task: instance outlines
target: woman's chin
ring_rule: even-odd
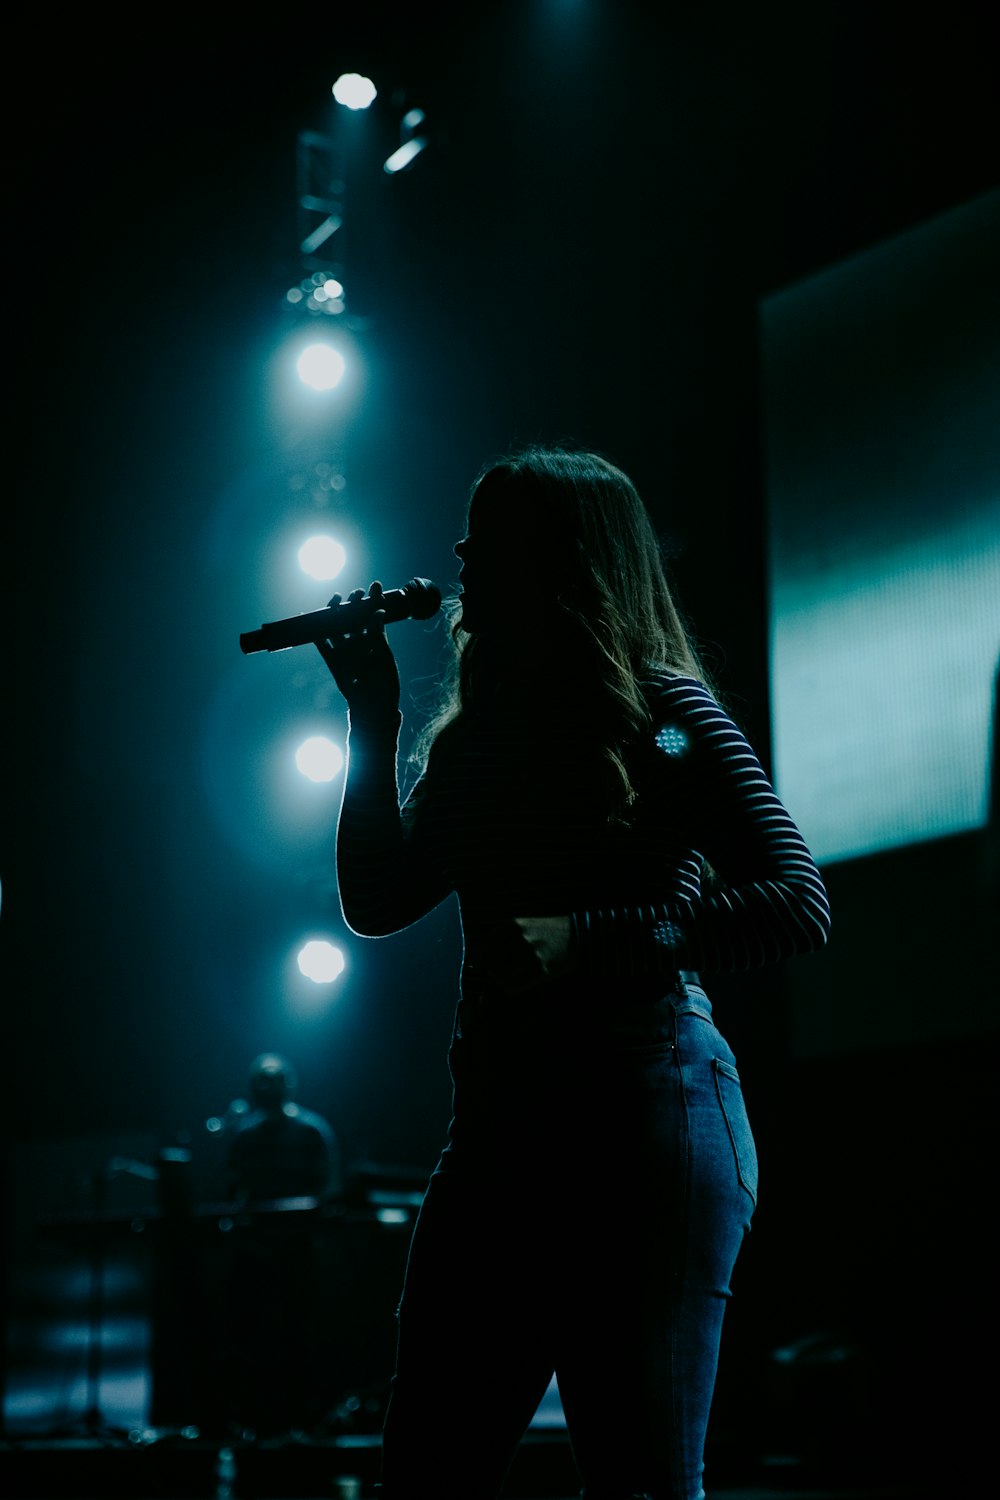
[[[494,636],[502,631],[506,634],[510,630],[509,613],[493,606],[492,601],[488,599],[482,603],[471,602],[463,595],[459,595],[459,602],[461,607],[456,623],[465,631],[481,636]]]

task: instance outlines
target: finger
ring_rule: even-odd
[[[339,593],[335,593],[328,602],[328,608],[334,608],[341,603],[341,596]]]

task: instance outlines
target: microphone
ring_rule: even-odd
[[[286,619],[263,624],[260,628],[240,635],[240,646],[244,654],[266,651],[273,652],[334,637],[361,628],[377,609],[385,609],[386,624],[408,618],[429,619],[439,610],[442,598],[440,589],[427,579],[414,578],[400,589],[384,593],[379,601],[370,597],[341,603]]]

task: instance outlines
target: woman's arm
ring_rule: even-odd
[[[715,876],[700,892],[692,884],[690,896],[642,905],[596,908],[572,914],[572,946],[584,967],[606,973],[642,975],[674,972],[679,968],[719,973],[748,970],[824,947],[830,932],[830,905],[820,873],[799,831],[772,788],[753,749],[733,722],[700,683],[679,677],[666,684],[656,701],[657,743],[662,749],[663,825],[671,818],[671,788],[682,784],[684,805],[673,809],[689,829],[694,848],[709,861]]]
[[[401,726],[399,674],[385,634],[385,610],[375,609],[363,628],[316,645],[349,707],[347,763],[336,840],[336,866],[343,917],[351,930],[362,936],[383,936],[403,929],[427,913],[447,895],[450,888],[440,869],[443,854],[423,813],[425,785],[419,782],[405,808],[400,808],[397,769],[398,740]],[[378,604],[383,591],[380,583],[372,582],[368,597]],[[349,596],[352,603],[364,597],[360,589]],[[331,606],[340,603],[340,595],[334,595]]]
[[[346,776],[336,838],[336,864],[342,911],[349,928],[360,936],[382,937],[407,927],[438,905],[453,889],[443,867],[441,843],[434,837],[426,780],[419,781],[401,809],[398,787],[397,760],[400,716],[397,712],[391,721],[378,726],[352,721],[349,732]]]

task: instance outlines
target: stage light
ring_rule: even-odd
[[[299,356],[296,367],[300,378],[304,384],[318,391],[324,391],[336,388],[345,372],[345,360],[338,350],[325,343],[317,343],[308,346]]]
[[[312,782],[330,782],[340,773],[344,763],[343,753],[337,745],[324,736],[312,736],[305,740],[299,747],[295,754],[295,759],[298,770]]]
[[[302,974],[316,984],[327,984],[336,980],[346,967],[343,952],[327,940],[310,940],[304,944],[297,956],[298,967]]]
[[[383,165],[384,172],[389,175],[393,175],[409,167],[426,146],[427,142],[424,137],[414,137],[406,141],[387,158]]]
[[[689,740],[686,732],[677,725],[667,724],[659,728],[655,736],[655,742],[658,749],[668,757],[677,758],[682,756],[689,750]]]
[[[383,1207],[376,1210],[376,1217],[379,1223],[386,1224],[407,1224],[412,1216],[406,1208]]]
[[[383,162],[383,169],[386,174],[393,175],[409,167],[419,154],[424,150],[428,143],[426,132],[418,134],[426,119],[423,109],[413,107],[406,112],[400,121],[400,146]]]
[[[285,293],[287,303],[293,307],[300,307],[311,315],[338,316],[346,311],[346,293],[344,285],[333,276],[320,272],[292,287]],[[314,244],[306,240],[300,247],[303,254],[313,254]]]
[[[346,309],[344,285],[334,277],[322,277],[309,296],[308,303],[310,311],[315,310],[331,315],[338,315]]]
[[[377,96],[377,91],[371,79],[355,73],[347,73],[341,75],[332,86],[332,93],[337,102],[349,109],[356,111],[369,108]]]
[[[340,543],[328,535],[317,535],[309,538],[300,548],[297,555],[300,566],[307,575],[320,581],[331,581],[342,571],[346,561],[346,551]]]

